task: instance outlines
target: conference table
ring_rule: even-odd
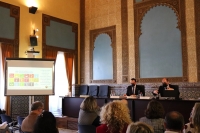
[[[171,111],[176,111],[180,112],[183,116],[185,121],[185,123],[189,122],[189,118],[191,111],[193,107],[196,102],[200,102],[200,100],[157,100],[163,105],[165,112],[165,114]],[[62,100],[62,115],[65,116],[71,117],[78,118],[80,107],[81,102],[85,99],[81,97],[63,97]],[[153,99],[126,99],[128,103],[128,109],[129,107],[131,119],[135,122],[139,120],[139,118],[143,117],[144,116],[144,112],[147,107],[148,102],[152,100]],[[119,99],[107,98],[98,98],[98,97],[96,98],[98,106],[102,107],[105,104],[114,100],[118,100]]]

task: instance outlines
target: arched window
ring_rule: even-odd
[[[178,26],[178,21],[175,11],[170,8],[166,6],[156,6],[148,11],[143,18],[141,25],[141,33],[142,33],[139,39],[139,47],[140,69],[140,78],[146,78],[169,77],[182,77],[183,75],[182,62],[182,54],[181,37],[181,33],[179,29],[177,28]]]
[[[109,36],[110,35],[105,34],[102,34],[98,35],[94,43],[93,58],[93,79],[96,80],[109,79],[113,79],[113,54],[111,44],[111,40]]]

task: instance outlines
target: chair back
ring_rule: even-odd
[[[109,97],[109,92],[110,94],[109,90],[109,86],[107,85],[101,85],[100,84],[99,89],[98,97],[106,98]]]
[[[92,125],[78,125],[78,133],[96,133],[96,127]]]
[[[98,86],[96,85],[91,85],[90,84],[89,89],[88,95],[96,97],[98,93]]]
[[[145,95],[145,86],[143,85],[136,85],[139,87],[140,91],[140,93],[141,91],[144,97]]]
[[[81,85],[79,89],[79,95],[87,95],[88,93],[88,85]]]
[[[2,122],[12,123],[10,122],[12,122],[12,118],[10,116],[3,114],[0,115],[1,117]]]
[[[23,121],[25,118],[26,117],[17,116],[17,121],[20,126],[21,126]]]

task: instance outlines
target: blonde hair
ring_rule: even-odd
[[[125,126],[131,123],[131,121],[128,107],[127,106],[127,105],[122,102],[118,100],[119,101],[114,101],[109,103],[102,107],[102,109],[100,113],[100,120],[102,124],[106,124],[108,128],[108,129],[111,133],[116,131],[120,131],[118,132],[121,133],[123,131],[124,127]]]
[[[97,104],[96,99],[92,96],[88,96],[90,97],[85,98],[82,102],[80,106],[80,110],[81,109],[85,111],[92,111],[90,112],[96,111],[98,107]]]
[[[192,113],[192,117],[191,115],[192,119],[192,122],[194,126],[195,129],[199,132],[200,132],[200,103],[195,103]]]
[[[154,132],[152,127],[142,122],[138,122],[134,123],[131,123],[128,127],[126,133],[153,133]]]

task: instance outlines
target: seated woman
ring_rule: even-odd
[[[81,125],[91,125],[98,126],[100,125],[100,121],[99,112],[100,110],[98,106],[97,105],[96,99],[94,97],[90,96],[90,97],[85,98],[81,104],[80,107],[79,115],[78,120],[78,124]]]
[[[191,115],[189,119],[190,122],[186,124],[185,123],[185,127],[184,132],[187,133],[199,133],[200,131],[200,103],[195,103],[195,104],[192,110]]]
[[[45,111],[38,117],[38,118],[35,124],[33,131],[33,133],[59,133],[57,128],[56,125],[56,120],[54,116],[51,112]]]
[[[131,123],[128,127],[126,133],[154,133],[153,128],[150,126],[142,122],[138,122],[134,123]]]
[[[164,109],[161,103],[155,100],[153,100],[149,102],[147,106],[147,109],[145,111],[145,117],[140,118],[139,121],[142,122],[143,122],[153,127],[154,131],[154,133],[163,133],[165,129],[164,128],[164,118],[163,120],[164,113]]]
[[[111,102],[102,107],[102,109],[100,113],[100,121],[103,124],[96,128],[96,133],[126,133],[127,126],[131,123],[131,121],[128,107],[127,106],[123,101],[115,101]]]

